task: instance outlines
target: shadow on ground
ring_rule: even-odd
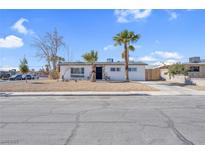
[[[7,97],[11,95],[11,94],[3,92],[0,92],[0,97],[5,96],[3,97]]]

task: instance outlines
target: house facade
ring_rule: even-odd
[[[191,84],[189,83],[195,84],[200,86],[204,86],[205,84],[205,60],[200,59],[200,57],[191,57],[190,59],[189,57],[189,62],[185,63],[183,63],[186,68],[188,71],[188,78],[183,75],[176,75],[171,77],[167,74],[168,70],[168,66],[162,66],[156,69],[160,69],[160,77],[162,80],[171,81],[182,83],[186,83]]]
[[[194,78],[205,78],[205,63],[189,63],[185,64],[185,65],[189,71],[188,74],[189,77]]]
[[[91,76],[92,72],[92,65],[91,63],[83,62],[65,62],[60,64],[60,76],[61,80],[63,78],[66,80],[71,80],[75,79],[84,80],[89,80]],[[99,80],[124,80],[125,78],[125,73],[124,62],[97,62],[96,65],[96,79]],[[145,67],[147,64],[140,62],[130,62],[129,65],[129,76],[130,80],[140,80],[144,81],[145,79]]]

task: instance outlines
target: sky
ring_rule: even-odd
[[[152,65],[156,65],[162,63],[186,62],[190,56],[199,56],[204,59],[205,57],[205,10],[0,10],[0,69],[13,68],[18,68],[19,62],[24,56],[27,58],[30,68],[39,69],[46,64],[45,61],[36,56],[37,50],[31,45],[36,36],[44,36],[46,32],[52,32],[55,28],[58,30],[59,34],[63,36],[66,46],[59,51],[59,55],[63,57],[68,61],[83,61],[82,54],[93,49],[98,51],[99,57],[99,61],[106,61],[107,58],[112,58],[116,61],[121,61],[121,54],[123,50],[123,46],[115,47],[114,45],[113,36],[126,29],[133,31],[141,36],[139,40],[134,45],[136,49],[134,52],[130,52],[130,60],[141,61]]]

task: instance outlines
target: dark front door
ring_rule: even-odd
[[[102,79],[102,67],[96,67],[96,79]]]

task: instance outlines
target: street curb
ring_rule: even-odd
[[[0,91],[0,97],[4,97],[17,96],[148,96],[151,94],[141,93],[125,92],[119,92],[121,93],[117,92],[65,92],[67,93],[53,92],[54,93],[50,92],[49,93],[47,92],[24,92],[26,93],[20,92],[21,93],[17,92],[5,92],[1,93]]]
[[[95,92],[89,91],[91,92],[0,92],[0,97],[8,97],[27,96],[40,96],[38,97],[47,96],[205,96],[205,92],[198,92],[197,94],[189,93],[181,93],[173,91],[166,91],[168,92],[162,91],[142,91],[136,92],[132,91],[128,92]]]
[[[36,94],[28,95],[12,95],[14,94],[10,95],[6,94],[7,95],[0,95],[0,97],[21,97],[19,96],[28,97],[33,97],[37,96],[41,97],[46,96],[44,97],[49,96],[150,96],[152,95],[144,94],[55,94],[51,95],[51,94],[40,95]]]

